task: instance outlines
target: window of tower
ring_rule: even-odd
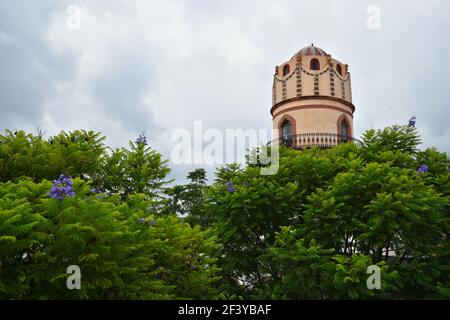
[[[282,137],[283,143],[284,143],[289,146],[293,145],[292,144],[292,125],[290,121],[286,120],[283,122],[282,129]]]
[[[338,73],[342,76],[342,68],[340,64],[337,64],[336,69]]]
[[[347,140],[348,134],[348,128],[347,124],[345,120],[342,120],[341,123],[341,130],[342,140],[345,141]]]
[[[288,64],[284,66],[283,69],[283,76],[285,76],[290,72],[290,68],[289,64]]]
[[[314,58],[312,60],[311,58],[310,65],[310,69],[313,70],[320,70],[320,63],[318,59]]]

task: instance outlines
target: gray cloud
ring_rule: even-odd
[[[0,127],[31,129],[40,125],[49,133],[82,127],[101,131],[108,136],[108,142],[115,146],[124,145],[142,130],[146,131],[153,146],[169,157],[171,149],[170,136],[175,128],[192,129],[194,120],[203,120],[205,128],[270,128],[271,87],[274,67],[290,58],[293,53],[312,42],[351,67],[353,98],[356,107],[355,124],[357,135],[370,127],[379,128],[395,123],[405,123],[412,114],[416,115],[425,146],[435,145],[445,151],[450,152],[450,130],[447,113],[446,74],[450,69],[448,40],[450,4],[443,0],[413,2],[405,1],[339,1],[301,2],[292,0],[278,1],[205,1],[160,0],[144,1],[48,1],[35,2],[3,1],[0,5]],[[82,29],[70,30],[66,27],[67,7],[73,3],[82,8]],[[381,30],[369,30],[366,25],[368,5],[378,5],[381,10]],[[190,166],[174,166],[173,177],[183,180]]]
[[[1,2],[0,7],[0,68],[1,72],[0,83],[1,110],[0,125],[3,128],[7,127],[36,126],[43,114],[42,107],[51,94],[55,91],[54,85],[56,81],[70,78],[73,71],[72,55],[58,55],[46,46],[44,32],[49,16],[50,8],[57,8],[56,4],[50,5],[50,1],[42,1],[41,5],[32,9],[28,3],[11,3]]]

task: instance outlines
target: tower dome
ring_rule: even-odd
[[[294,58],[299,55],[307,56],[314,55],[322,56],[326,56],[327,54],[323,49],[316,47],[312,44],[311,45],[303,48],[296,53],[292,58]]]
[[[324,50],[312,44],[298,51],[291,59],[276,67],[273,82],[271,115],[273,119],[273,126],[275,134],[275,139],[281,140],[295,148],[302,148],[314,146],[325,147],[331,147],[346,141],[353,140],[353,115],[355,108],[352,101],[350,72],[347,65],[335,59]]]

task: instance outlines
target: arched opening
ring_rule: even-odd
[[[283,76],[287,76],[285,75],[289,74],[290,70],[290,68],[289,64],[288,64],[284,66],[283,69]]]
[[[341,122],[341,137],[343,142],[346,142],[348,139],[348,127],[347,123],[345,119],[344,118]]]
[[[337,64],[336,69],[338,73],[342,76],[342,68],[340,64]]]
[[[318,59],[314,58],[310,60],[310,69],[313,70],[320,70],[320,63]]]
[[[292,130],[292,123],[288,120],[284,120],[284,121],[281,128],[282,140],[282,142],[288,146],[291,146],[292,144],[292,135],[293,137]]]
[[[338,139],[339,143],[348,142],[346,141],[352,140],[352,128],[349,120],[347,116],[343,114],[338,118],[336,125],[337,123],[337,127]]]

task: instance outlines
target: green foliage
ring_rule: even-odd
[[[379,130],[370,129],[363,133],[363,143],[365,147],[366,155],[368,158],[375,157],[376,159],[376,154],[383,151],[396,151],[409,154],[414,154],[417,150],[418,145],[421,143],[421,138],[416,128],[406,125],[393,125],[382,130],[378,129]]]
[[[369,130],[364,133],[362,148],[348,142],[328,150],[313,149],[298,151],[281,147],[278,173],[271,175],[261,175],[261,165],[250,163],[244,168],[232,163],[217,169],[215,182],[207,185],[205,169],[196,169],[188,174],[189,183],[166,188],[169,167],[160,154],[146,145],[144,136],[126,148],[108,149],[101,134],[88,131],[63,132],[47,140],[40,134],[6,131],[0,138],[0,299],[225,299],[248,298],[273,299],[450,299],[450,188],[448,155],[433,148],[418,150],[420,138],[416,129],[408,126],[393,126],[382,130]],[[49,197],[52,182],[61,174],[74,177],[75,196],[60,200]],[[66,286],[69,265],[78,265],[82,271],[81,290],[69,290]],[[368,267],[374,265],[381,269],[381,289],[370,290],[366,284]],[[260,149],[251,152],[260,156]]]
[[[162,158],[161,154],[142,144],[130,142],[129,149],[121,148],[109,152],[104,143],[105,137],[92,131],[77,130],[69,133],[63,131],[45,141],[41,135],[27,134],[23,131],[13,132],[6,130],[4,135],[0,135],[0,182],[15,181],[21,177],[30,177],[36,182],[56,179],[61,174],[68,176],[92,180],[92,186],[110,194],[120,194],[124,199],[134,193],[143,193],[153,197],[160,195],[165,184],[170,183],[165,179],[170,171],[167,165],[167,161]]]
[[[306,208],[304,232],[307,238],[313,238],[343,254],[350,254],[354,252],[361,252],[372,256],[374,261],[380,261],[387,258],[387,254],[383,259],[382,252],[389,248],[406,255],[418,250],[423,252],[434,246],[441,240],[442,230],[441,226],[445,226],[445,218],[441,215],[447,201],[438,195],[431,187],[425,185],[415,173],[408,170],[395,167],[382,163],[370,163],[337,175],[325,191],[320,189],[311,195]]]
[[[89,193],[89,184],[77,178],[74,185],[78,196],[64,199],[61,206],[58,200],[46,197],[51,185],[47,180],[37,185],[29,180],[0,185],[0,230],[2,235],[0,239],[0,297],[6,299],[120,299],[214,298],[217,268],[213,254],[218,246],[214,235],[197,227],[192,228],[175,216],[155,218],[147,212],[149,204],[144,195],[134,195],[129,204],[122,202],[118,196],[99,199]],[[66,286],[68,265],[78,265],[82,273],[81,290],[68,290]]]
[[[221,183],[225,183],[232,180],[237,176],[243,171],[239,163],[232,163],[231,164],[227,164],[221,167],[217,168],[216,173],[215,171],[216,178],[215,182]]]
[[[201,225],[207,228],[210,224],[210,219],[207,218],[207,214],[202,209],[205,201],[207,187],[206,182],[207,181],[205,169],[199,168],[189,173],[187,177],[190,181],[190,183],[183,185],[177,185],[171,188],[166,189],[166,194],[168,195],[167,204],[163,213],[167,212],[174,212],[182,216],[188,215],[186,220],[193,225]]]
[[[44,140],[41,134],[37,135],[27,134],[23,131],[13,132],[6,130],[4,135],[0,135],[0,181],[4,182],[16,180],[22,176],[31,177],[35,183],[44,179],[51,180],[56,178],[61,174],[75,177],[88,176],[92,177],[98,172],[102,165],[105,154],[105,147],[102,140],[106,139],[98,133],[82,131],[78,130],[70,133],[62,132],[48,140]]]
[[[333,259],[336,262],[335,267],[335,272],[333,276],[332,287],[329,292],[333,292],[335,299],[385,299],[391,297],[391,292],[397,289],[393,284],[399,277],[396,271],[390,271],[387,263],[383,261],[375,264],[368,255],[353,254],[350,256],[334,256]],[[380,289],[375,289],[369,290],[367,285],[368,273],[368,267],[375,265],[380,269],[380,281],[381,279]]]
[[[260,175],[260,165],[251,164],[242,170],[235,165],[219,168],[216,173],[216,182],[202,190],[203,203],[194,214],[196,223],[208,220],[208,225],[217,230],[222,246],[219,262],[224,287],[228,292],[249,298],[314,299],[425,298],[447,297],[449,285],[448,273],[450,247],[448,243],[450,223],[449,204],[448,156],[433,149],[419,151],[420,138],[416,129],[408,126],[393,126],[382,130],[368,130],[364,135],[364,145],[344,144],[328,150],[311,149],[302,151],[280,148],[279,172],[271,176]],[[367,267],[374,264],[382,268],[382,290],[369,290],[366,285]],[[430,167],[428,172],[417,172],[422,163]],[[232,181],[234,188],[231,192],[226,185]]]
[[[261,258],[267,270],[268,281],[255,291],[257,297],[273,299],[323,299],[332,297],[332,287],[333,275],[335,271],[335,264],[332,259],[332,250],[324,249],[314,241],[306,244],[304,239],[298,237],[298,231],[290,227],[282,227],[273,244]]]
[[[130,142],[130,150],[124,148],[120,148],[113,151],[111,155],[106,158],[106,164],[96,180],[95,185],[102,190],[106,190],[111,194],[120,194],[125,200],[130,194],[137,193],[143,193],[153,197],[161,195],[162,189],[169,181],[165,180],[170,171],[167,160],[163,160],[161,154],[143,144],[138,144]]]
[[[377,264],[380,268],[383,276],[380,290],[368,290],[366,283],[367,275],[367,267],[374,264],[368,256],[354,254],[347,256],[334,254],[334,249],[325,249],[314,240],[307,242],[301,235],[299,231],[290,227],[283,227],[277,235],[274,243],[262,257],[262,260],[266,262],[267,270],[270,277],[256,292],[256,297],[275,299],[357,299],[380,298],[385,297],[385,292],[394,288],[388,283],[397,277],[397,273],[388,271],[387,265],[383,262]]]
[[[47,188],[42,185],[36,185],[27,180],[16,184],[10,183],[4,184],[0,184],[0,298],[11,297],[21,298],[30,290],[30,286],[27,267],[30,263],[31,253],[48,237],[45,231],[49,224],[48,220],[39,212],[33,211],[33,204],[37,202],[40,196],[46,192]]]
[[[162,191],[166,176],[169,170],[161,155],[142,144],[130,144],[130,150],[119,149],[109,154],[103,144],[103,137],[93,132],[76,131],[71,133],[62,133],[45,141],[39,136],[17,132],[6,131],[6,135],[0,137],[0,172],[2,179],[0,183],[0,299],[169,299],[220,298],[225,296],[218,291],[218,271],[216,253],[219,247],[216,235],[210,230],[203,230],[200,226],[192,227],[169,211],[162,217],[154,209],[161,206],[158,196]],[[75,196],[59,200],[48,197],[52,184],[49,180],[58,177],[61,173],[75,177],[74,182]],[[81,271],[81,290],[69,290],[65,284],[69,276],[66,269],[71,265],[78,265]]]

